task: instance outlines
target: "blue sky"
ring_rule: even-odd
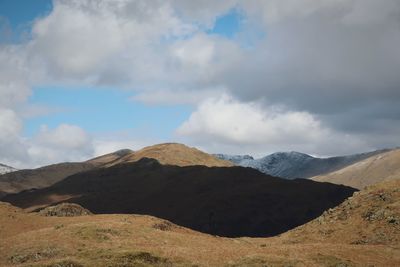
[[[154,138],[161,140],[167,140],[173,138],[174,130],[187,119],[193,110],[192,106],[186,105],[162,106],[148,105],[132,100],[133,93],[115,88],[77,88],[47,86],[34,88],[28,104],[32,106],[48,107],[49,113],[25,119],[24,128],[24,136],[29,137],[34,136],[43,124],[53,129],[63,123],[71,124],[79,126],[93,134],[100,134],[110,132],[116,132],[128,130],[132,130],[151,133]],[[7,19],[12,28],[14,41],[19,41],[18,34],[29,29],[32,23],[36,18],[44,16],[50,12],[52,7],[52,0],[36,0],[32,1],[18,0],[0,0],[0,16]],[[227,13],[218,17],[213,28],[208,30],[208,34],[220,35],[226,38],[234,38],[241,26],[242,16],[235,8]]]
[[[149,131],[155,138],[162,139],[168,137],[187,117],[191,111],[191,107],[182,105],[176,106],[149,106],[142,103],[131,100],[132,93],[127,91],[114,89],[84,88],[47,87],[43,88],[35,88],[34,93],[28,102],[33,105],[44,106],[49,108],[50,112],[47,114],[28,119],[25,125],[25,132],[27,136],[32,136],[37,132],[42,124],[47,124],[50,128],[54,128],[63,123],[67,123],[79,126],[92,133],[98,134],[105,133],[112,131],[116,132],[130,130]]]
[[[25,31],[29,32],[30,27],[35,19],[39,17],[44,16],[50,12],[52,8],[52,0],[35,0],[31,1],[15,0],[0,0],[0,15],[3,19],[5,18],[7,23],[11,27],[12,31],[11,42],[17,42],[20,40],[23,33]]]

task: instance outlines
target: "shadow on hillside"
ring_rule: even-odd
[[[182,167],[163,165],[152,159],[143,159],[137,162],[83,172],[73,175],[50,187],[29,192],[6,196],[3,200],[23,208],[28,208],[47,201],[49,206],[58,202],[50,200],[49,196],[60,195],[80,195],[67,201],[82,205],[94,213],[101,214],[123,213],[128,214],[146,214],[169,220],[179,225],[203,232],[220,236],[235,237],[242,236],[263,237],[276,235],[303,224],[319,216],[322,212],[339,204],[356,190],[349,187],[325,183],[320,183],[305,179],[287,180],[269,176],[250,168],[236,167],[210,167],[198,166]]]

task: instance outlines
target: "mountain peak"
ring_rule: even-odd
[[[163,143],[145,147],[142,149],[128,154],[115,161],[111,162],[109,166],[115,165],[120,163],[135,162],[143,158],[151,158],[156,160],[162,164],[167,165],[187,166],[198,165],[202,165],[210,167],[223,167],[234,166],[231,162],[217,158],[211,155],[197,149],[198,148],[189,147],[183,144],[177,143]]]
[[[223,159],[228,160],[236,164],[241,166],[254,168],[264,173],[271,175],[289,179],[302,178],[308,178],[329,173],[343,168],[352,164],[370,157],[383,154],[392,150],[378,150],[371,152],[346,156],[326,158],[316,158],[304,153],[294,151],[273,153],[259,159],[247,158],[243,156],[233,156],[218,154],[216,156]]]

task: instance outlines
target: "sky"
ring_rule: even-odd
[[[165,142],[178,142],[199,148],[210,153],[247,154],[259,157],[278,151],[298,151],[318,156],[343,155],[399,146],[400,124],[400,2],[396,0],[224,0],[217,1],[148,0],[0,0],[0,162],[19,168],[30,168],[65,161],[79,161],[124,148],[136,150],[148,145]]]

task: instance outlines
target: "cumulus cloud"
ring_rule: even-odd
[[[350,153],[355,150],[365,148],[365,144],[358,141],[356,137],[343,133],[337,132],[325,126],[316,118],[308,112],[291,111],[281,107],[273,106],[267,108],[259,103],[253,102],[244,103],[237,100],[228,95],[208,99],[201,103],[197,109],[184,124],[177,130],[177,134],[204,147],[211,147],[216,151],[226,149],[235,153],[265,153],[280,150],[294,150],[303,151],[312,154],[327,155],[324,153]],[[345,141],[349,146],[339,146]]]
[[[0,45],[0,107],[7,107],[9,108],[24,102],[30,94],[31,90],[30,85],[28,79],[28,67],[24,56],[25,51],[21,47],[17,46]]]
[[[26,138],[22,137],[22,120],[13,110],[0,110],[0,162],[9,164],[18,168],[28,168],[37,167],[50,164],[67,161],[78,161],[85,160],[93,156],[95,150],[93,140],[91,136],[79,127],[74,125],[62,124],[53,129],[49,129],[46,125],[43,125],[38,133],[33,138]]]
[[[22,129],[22,121],[13,110],[9,109],[4,109],[0,108],[0,162],[15,162],[15,159],[28,159],[27,154],[24,146],[20,138],[20,133]]]
[[[47,164],[52,162],[73,161],[78,161],[90,158],[93,154],[94,150],[91,137],[82,129],[78,126],[66,124],[62,124],[53,129],[50,129],[45,125],[41,127],[40,131],[32,140],[28,140],[27,144],[28,146],[28,153],[34,164],[39,165]]]
[[[194,31],[196,27],[179,20],[171,6],[163,1],[91,1],[87,0],[77,1],[71,1],[55,0],[52,12],[47,17],[37,20],[32,29],[33,39],[28,47],[36,60],[45,64],[50,75],[57,79],[64,79],[68,80],[81,79],[93,83],[106,83],[110,79],[113,83],[120,78],[124,80],[139,77],[145,67],[147,57],[151,57],[154,65],[157,61],[157,56],[150,50],[158,48],[159,38],[169,38],[177,36],[184,36]],[[119,76],[112,79],[113,74]]]

